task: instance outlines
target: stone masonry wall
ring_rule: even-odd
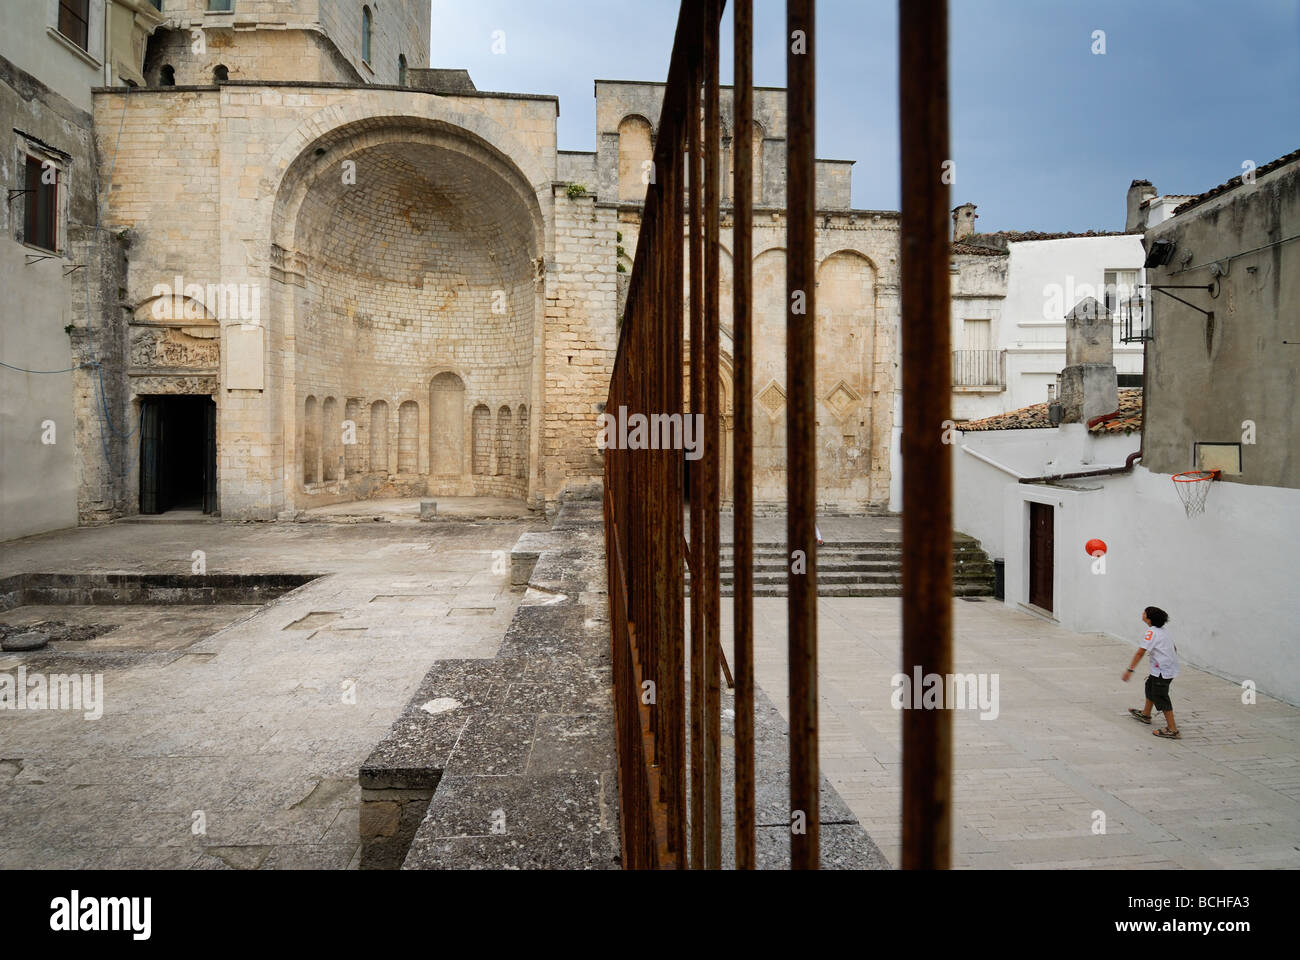
[[[302,482],[307,391],[339,418],[365,410],[376,397],[386,400],[392,431],[388,456],[398,458],[401,403],[417,403],[418,470],[429,468],[431,382],[440,372],[460,370],[466,389],[465,445],[473,450],[472,408],[483,402],[491,416],[487,471],[454,491],[522,496],[538,470],[538,442],[545,399],[540,384],[542,289],[537,270],[548,261],[555,157],[554,98],[455,96],[361,88],[228,86],[212,90],[162,89],[95,93],[103,178],[118,153],[105,221],[108,230],[130,230],[132,245],[123,301],[132,309],[132,393],[213,393],[218,403],[218,478],[220,509],[225,518],[273,517],[284,509],[347,496],[424,493],[422,486],[309,489]],[[252,325],[216,317],[211,303],[161,332],[150,314],[154,286],[181,274],[186,283],[240,285],[259,292],[262,317]],[[323,225],[311,223],[315,178],[339,182],[339,162],[357,150],[357,197],[370,196],[366,211],[333,204]],[[393,151],[372,156],[445,173],[444,179],[367,186],[364,147]],[[470,358],[478,376],[434,350],[458,343],[510,356]],[[367,380],[371,360],[407,379],[399,387]],[[431,337],[439,315],[473,326]],[[363,317],[378,318],[369,348],[356,339]],[[384,329],[413,348],[409,362],[394,343],[383,345]],[[338,360],[338,377],[313,373],[313,363]],[[492,313],[496,290],[504,291],[505,317]],[[417,254],[401,244],[418,236],[429,245]],[[315,272],[318,255],[339,269]],[[345,351],[330,341],[335,336],[353,337]],[[363,442],[370,422],[363,414],[357,424]],[[427,330],[413,339],[399,329]],[[343,456],[356,468],[354,449]],[[457,156],[427,153],[437,147]]]
[[[608,395],[609,379],[617,346],[616,209],[587,197],[569,197],[565,184],[556,184],[555,256],[547,275],[544,337],[546,413],[542,426],[540,496],[553,501],[565,493],[597,490],[603,473],[603,461],[596,446],[596,422]]]
[[[209,11],[207,0],[167,0],[163,8],[170,28],[159,31],[150,41],[145,80],[155,86],[164,63],[173,66],[177,85],[198,85],[212,82],[212,68],[219,64],[228,67],[231,80],[373,83],[391,85],[399,83],[399,57],[404,55],[409,69],[428,66],[431,0],[391,0],[370,4],[372,31],[369,63],[362,59],[362,4],[353,0],[236,0],[233,12]],[[203,51],[195,50],[196,29],[202,33]]]
[[[217,387],[218,358],[216,304],[206,303],[206,294],[186,301],[181,290],[155,301],[155,286],[197,285],[203,289],[221,283],[218,148],[221,100],[216,92],[170,90],[166,92],[100,95],[95,98],[99,175],[108,192],[103,221],[105,236],[121,236],[126,243],[123,281],[115,291],[113,308],[126,320],[116,372],[124,376],[123,396],[111,415],[133,431],[139,421],[139,398],[146,395],[191,394],[214,396],[219,411],[224,399]],[[138,512],[139,463],[120,477],[126,514]],[[95,499],[88,488],[82,501]],[[95,401],[96,388],[86,392]]]
[[[818,499],[828,510],[879,510],[888,506],[894,387],[898,373],[899,294],[898,283],[898,214],[873,210],[819,215],[816,252],[818,271],[817,305]],[[780,212],[763,212],[754,219],[754,414],[755,498],[761,504],[785,501],[785,411],[789,392],[785,375],[785,216]],[[722,399],[722,497],[727,501],[734,495],[733,454],[734,391],[732,387],[732,234],[730,217],[724,217],[720,234],[722,249],[721,317]],[[621,244],[634,259],[640,226],[640,210],[624,208],[620,213]],[[689,276],[683,297],[688,303]]]
[[[238,31],[211,27],[204,30],[202,51],[195,50],[195,36],[187,30],[158,30],[149,40],[144,72],[148,87],[160,87],[164,67],[172,67],[175,84],[181,86],[206,86],[214,83],[214,70],[218,65],[226,67],[229,81],[238,82],[254,81],[357,83],[360,79],[355,69],[321,33],[312,29]]]
[[[526,451],[519,449],[518,411],[530,404],[535,259],[527,210],[509,202],[493,177],[471,160],[430,146],[391,145],[355,152],[356,184],[345,184],[328,166],[311,188],[300,211],[297,228],[309,276],[297,340],[297,401],[343,404],[345,398],[369,414],[356,419],[356,455],[341,469],[336,462],[346,454],[336,436],[342,417],[322,425],[309,456],[320,459],[320,470],[300,458],[308,493],[354,496],[358,487],[322,488],[320,483],[352,473],[439,474],[430,492],[446,494],[488,493],[522,498],[526,485]],[[433,421],[431,391],[434,376],[454,377],[461,384],[460,425]],[[386,424],[389,439],[376,441],[392,452],[416,442],[415,454],[398,463],[367,464],[372,425]],[[414,438],[403,430],[400,408],[410,402],[418,407]],[[487,444],[488,458],[473,457],[474,443]],[[472,412],[481,406],[490,412],[487,427]],[[317,426],[303,418],[297,438]]]

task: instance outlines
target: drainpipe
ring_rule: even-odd
[[[1141,458],[1141,449],[1129,455],[1123,466],[1101,468],[1096,470],[1067,473],[1035,477],[1025,477],[1018,481],[1023,484],[1038,483],[1048,483],[1060,480],[1075,479],[1099,476],[1113,475],[1131,473],[1136,461]]]
[[[1026,479],[1025,475],[1006,465],[973,449],[963,443],[959,448],[969,455],[985,463],[1022,481]]]

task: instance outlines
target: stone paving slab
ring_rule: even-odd
[[[430,764],[442,763],[426,815],[413,834],[403,869],[553,868],[606,870],[619,864],[617,770],[615,757],[603,543],[599,506],[592,503],[563,506],[550,531],[529,533],[515,549],[529,554],[528,590],[501,645],[486,702],[471,709],[455,747],[445,759],[435,744],[423,747],[417,733],[397,747],[392,733],[362,768],[363,789],[392,777],[386,763],[417,767],[422,753]],[[756,704],[756,764],[761,868],[785,869],[789,863],[787,724],[761,693]],[[882,868],[888,864],[829,782],[823,780],[821,815],[824,865],[839,868]],[[368,802],[388,805],[371,857],[363,844],[363,864],[390,865],[391,847],[407,818],[400,801],[378,788],[367,790]],[[733,835],[732,752],[724,748],[723,832],[729,847]],[[724,736],[730,739],[733,720],[724,713]],[[484,667],[468,665],[456,682]],[[728,711],[732,696],[727,692],[722,706]]]
[[[1240,686],[1187,665],[1171,690],[1183,740],[1163,742],[1127,716],[1127,707],[1141,704],[1141,684],[1119,682],[1135,645],[1104,636],[1076,634],[991,600],[955,604],[955,671],[999,675],[999,714],[983,721],[975,710],[955,712],[954,866],[973,868],[1300,868],[1300,709],[1261,695],[1253,706],[1242,704]],[[901,714],[891,706],[891,679],[901,664],[900,601],[892,598],[822,599],[819,603],[819,680],[822,770],[889,860],[898,863],[901,786]],[[786,648],[784,601],[756,599],[756,679],[785,716]],[[732,604],[724,598],[722,637],[731,657]],[[1093,833],[1097,812],[1105,815],[1105,834]]]
[[[530,583],[493,660],[435,664],[391,731],[361,766],[363,868],[445,869],[526,868],[606,869],[618,866],[619,840],[608,631],[604,593],[603,538],[598,503],[564,504],[549,531],[530,534]],[[432,725],[416,716],[424,709],[421,699],[436,694],[455,705],[445,713],[447,725],[460,724],[451,747],[427,734]]]
[[[0,671],[102,672],[105,704],[99,721],[68,711],[0,711],[0,867],[271,869],[356,867],[360,852],[358,766],[402,712],[432,664],[470,660],[491,663],[520,599],[498,561],[531,523],[494,521],[427,524],[123,524],[75,529],[6,543],[0,555],[0,578],[28,572],[191,574],[192,550],[204,550],[208,573],[314,573],[321,577],[236,621],[198,631],[179,623],[190,642],[111,644],[112,632],[93,643],[57,642],[41,652],[0,654]],[[157,630],[166,631],[165,610],[149,611]],[[469,690],[466,697],[486,699],[491,682]],[[194,833],[194,814],[202,811],[204,833]],[[450,611],[469,608],[488,612],[453,617]]]
[[[757,869],[789,870],[791,845],[788,724],[761,688],[755,695],[755,852]],[[869,834],[826,776],[822,776],[819,799],[819,826],[822,869],[889,869],[889,864]],[[735,837],[734,693],[723,684],[721,693],[722,721],[722,805],[723,869],[735,868]]]

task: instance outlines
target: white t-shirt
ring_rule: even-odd
[[[1151,626],[1147,630],[1140,641],[1140,646],[1147,650],[1149,657],[1151,674],[1159,677],[1172,679],[1179,674],[1179,666],[1173,640],[1167,631],[1163,628]]]

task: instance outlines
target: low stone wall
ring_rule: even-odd
[[[494,660],[444,660],[433,665],[389,733],[360,768],[362,869],[477,869],[500,868],[606,869],[620,866],[618,804],[602,520],[598,501],[563,503],[549,532],[526,534],[517,546],[511,572],[527,582],[527,591]]]
[[[317,578],[320,574],[196,574],[192,575],[121,573],[70,574],[26,573],[0,579],[0,611],[24,605],[222,604],[267,603]]]

